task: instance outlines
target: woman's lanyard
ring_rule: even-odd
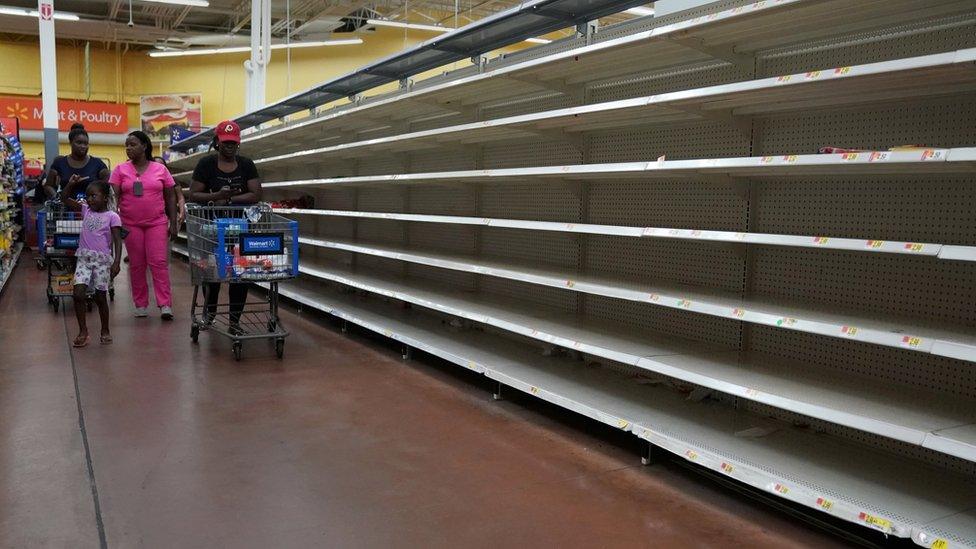
[[[144,192],[144,186],[141,177],[149,168],[152,161],[147,161],[146,166],[140,171],[138,167],[133,162],[133,166],[136,172],[136,178],[133,184],[133,195],[137,197],[143,196]]]

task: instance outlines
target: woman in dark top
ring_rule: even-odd
[[[79,182],[76,187],[79,196],[84,197],[88,184],[94,181],[101,181],[107,183],[110,173],[109,169],[101,159],[89,155],[89,135],[82,124],[74,123],[67,137],[71,147],[70,155],[57,157],[51,164],[44,190],[49,199],[60,195],[60,191],[70,183]]]
[[[254,204],[261,201],[262,191],[257,170],[252,160],[238,155],[240,140],[240,128],[234,121],[224,121],[217,125],[213,145],[219,153],[201,159],[194,170],[187,198],[188,202],[206,205],[229,205],[238,206]],[[230,283],[229,287],[230,311],[230,328],[232,332],[240,332],[239,321],[248,295],[248,285],[244,283]],[[206,301],[206,320],[211,323],[215,315],[220,289],[220,283],[205,284],[204,290]]]

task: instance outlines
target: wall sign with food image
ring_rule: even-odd
[[[201,129],[202,117],[202,94],[161,94],[140,97],[140,114],[142,130],[148,134],[153,141],[169,142],[171,134],[171,128],[179,128],[196,132]]]

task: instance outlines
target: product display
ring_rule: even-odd
[[[23,219],[22,208],[23,180],[23,155],[15,136],[5,133],[4,128],[0,125],[0,291],[4,288],[12,270],[16,265],[23,245],[19,242],[22,228],[21,221]]]

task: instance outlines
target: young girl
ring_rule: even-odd
[[[100,180],[88,184],[84,202],[74,200],[75,190],[82,182],[78,174],[72,175],[62,193],[62,200],[71,210],[82,212],[82,227],[76,257],[76,267],[74,275],[74,307],[80,331],[73,343],[74,348],[86,347],[90,340],[86,320],[87,290],[90,285],[95,288],[95,301],[98,307],[101,324],[100,344],[110,344],[112,340],[109,327],[109,310],[106,296],[110,282],[120,271],[121,247],[121,220],[118,214],[107,209],[109,197],[109,186]]]

